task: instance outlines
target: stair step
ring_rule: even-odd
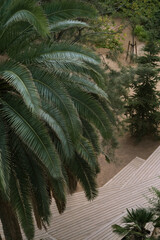
[[[143,179],[148,179],[153,177],[156,176],[160,175],[160,145],[150,156],[145,162],[142,166],[141,165],[134,176],[133,174],[123,186],[122,188],[126,188],[124,187],[131,184],[135,184],[141,181],[143,181]]]
[[[137,172],[137,171],[139,168],[140,167],[144,164],[145,160],[141,158],[137,157],[136,157],[119,172],[108,182],[103,186],[104,188],[107,187],[107,189],[110,185],[111,189],[114,185],[121,187],[126,183],[126,179],[129,177],[134,176],[135,172]]]
[[[126,212],[122,214],[115,218],[110,222],[106,224],[102,227],[101,227],[96,231],[94,232],[86,238],[84,240],[116,240],[121,240],[122,238],[122,236],[117,235],[119,234],[114,233],[112,229],[112,225],[117,224],[122,226],[125,224],[122,224],[122,218],[127,215],[127,211],[124,211]],[[154,228],[151,222],[149,223],[147,223],[146,228],[147,229],[151,232],[152,232]],[[137,209],[135,208],[139,207],[147,207],[147,204],[142,204],[144,205],[139,205],[131,208]]]
[[[70,240],[74,239],[79,240],[83,240],[94,231],[98,230],[102,226],[110,222],[114,218],[121,214],[125,213],[126,208],[136,207],[138,205],[142,205],[147,204],[147,200],[144,196],[144,193],[148,197],[152,197],[152,193],[147,189],[153,186],[160,187],[160,181],[158,177],[153,178],[145,181],[137,185],[123,189],[123,191],[119,190],[119,191],[111,194],[107,194],[104,198],[98,199],[98,198],[93,202],[89,204],[83,206],[65,213],[61,215],[57,216],[51,220],[51,226],[48,230],[49,234],[61,240]]]
[[[148,190],[153,186],[159,188],[160,188],[160,180],[158,176],[160,173],[160,147],[145,161],[138,157],[133,160],[105,185],[99,189],[99,195],[93,202],[88,202],[85,197],[83,192],[77,193],[72,196],[68,196],[67,210],[63,214],[59,215],[56,211],[55,205],[52,204],[53,217],[51,218],[50,227],[48,227],[47,235],[42,234],[41,236],[36,234],[35,240],[39,240],[41,238],[45,238],[61,240],[110,240],[120,240],[119,236],[115,235],[112,231],[111,225],[115,223],[118,224],[122,216],[126,214],[126,208],[136,208],[139,206],[148,206],[148,201],[146,197],[152,197],[152,192]]]
[[[103,186],[99,188],[99,192],[98,197],[103,197],[104,194],[106,194],[106,191],[114,192],[119,190],[123,185],[126,181],[126,178],[128,178],[133,175],[134,175],[137,170],[145,161],[144,159],[137,157],[136,157],[127,165],[119,172],[108,182]],[[88,204],[89,203],[86,198],[84,192],[79,192],[72,195],[69,195],[67,199],[67,204],[66,211],[71,210],[69,209],[74,209],[84,204]],[[54,212],[58,213],[58,212],[55,205],[55,209]]]
[[[125,224],[122,224],[122,218],[127,215],[127,211],[124,211],[126,212],[122,214],[115,218],[110,222],[101,227],[96,231],[94,232],[86,238],[84,240],[115,240],[121,240],[122,238],[122,236],[117,235],[119,234],[114,233],[112,229],[112,225],[117,224],[122,226]],[[153,230],[153,225],[150,223],[147,224],[147,229],[151,231]],[[137,206],[139,207],[147,207],[147,202],[146,204],[140,205]],[[131,207],[136,209],[137,207],[136,205],[135,207]]]
[[[122,237],[117,235],[117,234],[112,231],[112,225],[115,224],[121,224],[121,222],[122,218],[127,214],[125,213],[122,214],[115,218],[110,222],[106,224],[102,227],[101,227],[96,231],[95,231],[90,235],[86,238],[83,240],[121,240]]]

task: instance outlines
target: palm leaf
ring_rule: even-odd
[[[6,0],[8,1],[4,0],[1,0],[0,3],[0,10],[1,22],[4,16],[5,14],[6,16],[6,9],[9,9],[12,2],[12,0]]]
[[[9,188],[10,170],[10,165],[9,161],[10,159],[10,155],[8,147],[8,140],[7,127],[5,123],[4,122],[4,118],[3,120],[0,116],[0,184],[1,192],[2,192],[4,196],[8,198],[9,194]]]
[[[60,21],[53,23],[51,23],[49,27],[51,32],[57,32],[68,29],[77,27],[80,28],[87,28],[90,26],[86,23],[81,21],[75,20],[63,20],[65,21]]]
[[[34,55],[40,55],[37,57],[33,57],[31,60],[37,64],[40,64],[48,68],[53,69],[56,71],[76,71],[76,67],[78,66],[86,68],[88,63],[95,65],[99,65],[100,62],[98,57],[93,54],[85,49],[75,45],[67,45],[63,43],[58,43],[60,44],[55,44],[51,46],[51,47],[47,49],[46,46],[41,46]],[[34,52],[30,53],[33,54],[33,53]]]
[[[13,145],[14,149],[17,148],[16,146],[14,146],[16,141],[16,145],[18,144],[18,152],[20,156],[23,156],[23,158],[16,159],[16,165],[20,164],[17,162],[21,161],[27,173],[27,177],[30,182],[30,190],[31,198],[34,202],[34,208],[33,208],[38,227],[42,228],[42,224],[41,223],[43,218],[43,222],[49,223],[50,212],[49,207],[49,197],[47,189],[46,181],[46,177],[47,173],[43,167],[38,164],[36,160],[36,156],[26,148],[22,142],[18,140],[19,141],[12,139],[14,140]]]
[[[29,195],[31,195],[31,200],[36,199],[36,212],[35,214],[39,216],[40,221],[43,221],[42,220],[48,224],[49,222],[50,213],[49,206],[49,193],[48,195],[46,180],[47,172],[45,169],[43,164],[40,164],[37,158],[34,153],[30,151],[30,149],[25,146],[20,139],[18,139],[16,135],[12,135],[10,139],[10,141],[11,151],[16,153],[16,160],[14,164],[15,167],[18,168],[22,165],[25,170],[26,174],[27,172],[27,178],[29,182]],[[24,176],[23,175],[21,176],[20,174],[19,181],[23,180]],[[35,200],[34,203],[35,205]]]
[[[11,202],[16,210],[18,214],[19,220],[23,229],[24,232],[28,239],[33,239],[34,235],[34,227],[31,208],[31,205],[28,198],[28,192],[26,181],[25,176],[23,175],[23,182],[25,182],[26,183],[22,184],[22,177],[20,182],[19,180],[18,182],[19,175],[18,177],[16,172],[12,170],[11,181]],[[19,164],[19,169],[21,172],[20,174],[24,174],[22,167],[21,169]],[[17,171],[18,169],[18,168],[16,169]]]
[[[32,76],[30,72],[25,66],[15,63],[11,61],[7,61],[0,64],[0,74],[1,78],[5,79],[8,84],[12,86],[15,90],[19,92],[23,99],[26,105],[33,111],[33,110],[36,111],[39,109],[40,102],[38,93],[32,78]]]
[[[50,181],[50,188],[52,192],[52,194],[55,200],[59,213],[61,213],[65,210],[66,204],[66,197],[65,186],[66,184],[64,180],[58,180],[58,181],[55,179],[51,178]]]
[[[72,88],[75,84],[75,87],[79,87],[86,91],[87,92],[89,92],[100,96],[106,99],[107,100],[108,100],[108,96],[106,92],[102,89],[95,83],[94,82],[89,80],[89,79],[84,77],[84,76],[73,75],[71,76],[66,76],[65,78],[65,82],[63,79],[63,84],[67,85],[67,84],[71,87],[72,85]]]
[[[12,4],[11,4],[6,15],[5,16],[5,22],[4,27],[6,32],[7,28],[15,23],[20,22],[26,22],[30,24],[37,32],[43,36],[45,36],[49,33],[47,20],[40,6],[37,6],[34,1],[30,0],[20,1],[22,0],[17,0]]]
[[[92,80],[93,81],[102,89],[106,88],[105,87],[105,76],[104,71],[99,67],[101,66],[93,64],[86,62],[84,62],[83,65],[75,65],[74,63],[70,63],[69,66],[67,65],[65,70],[65,74],[70,74],[72,70],[72,74],[76,75],[75,76],[79,75],[83,78],[82,79],[87,77],[87,78]],[[64,74],[64,70],[59,68],[60,69],[56,69],[56,73],[57,75]]]
[[[68,0],[62,0],[61,2],[57,1],[52,2],[48,4],[48,3],[44,5],[44,9],[48,18],[50,22],[54,22],[63,19],[71,19],[79,17],[86,18],[94,18],[97,14],[96,10],[91,5],[81,2],[80,4],[78,1]]]
[[[84,119],[82,119],[83,128],[84,136],[88,139],[91,144],[92,142],[92,145],[94,149],[94,151],[98,154],[99,154],[101,150],[100,146],[98,133],[96,131],[95,127],[89,123],[89,122]]]
[[[87,75],[93,79],[97,85],[103,89],[104,89],[105,83],[106,75],[103,68],[101,68],[100,64],[98,64],[96,65],[88,62],[87,65],[88,70]]]
[[[9,27],[8,26],[7,31],[6,30],[2,36],[1,34],[0,40],[1,50],[4,55],[7,51],[7,55],[11,57],[13,59],[15,59],[18,54],[20,54],[20,52],[24,46],[26,46],[25,47],[30,45],[31,41],[34,41],[37,36],[37,34],[35,30],[34,32],[31,26],[30,26],[25,22],[19,22]]]
[[[20,60],[24,62],[25,62],[25,60],[38,63],[47,65],[52,66],[61,66],[62,62],[64,64],[70,63],[85,66],[85,64],[90,64],[90,68],[93,65],[97,65],[97,67],[100,63],[100,61],[99,57],[92,52],[87,48],[82,47],[78,45],[70,45],[64,42],[60,42],[62,43],[56,43],[48,45],[45,44],[47,43],[39,44],[37,47],[37,44],[32,44],[32,47],[24,49],[23,50],[22,54],[19,59]],[[76,59],[77,63],[75,61]]]
[[[31,189],[33,198],[35,199],[36,209],[34,208],[35,219],[37,215],[38,214],[41,220],[42,221],[48,224],[49,224],[50,215],[49,204],[49,198],[46,183],[44,180],[45,180],[45,175],[43,175],[43,172],[39,165],[35,163],[34,159],[30,158],[29,171],[29,175],[31,183]]]
[[[115,126],[116,125],[116,121],[113,111],[110,101],[108,101],[104,100],[106,99],[98,98],[98,100],[104,110],[107,115],[107,117],[111,123],[111,124]]]
[[[92,146],[89,141],[85,138],[81,136],[79,139],[79,141],[76,146],[76,150],[77,152],[81,157],[82,158],[88,163],[90,167],[94,170],[96,169],[98,165],[97,161],[97,157]]]
[[[96,174],[95,171],[92,170],[88,164],[84,159],[79,157],[80,156],[75,156],[77,157],[73,160],[72,158],[69,165],[66,164],[66,165],[75,176],[82,186],[85,192],[85,194],[88,200],[93,200],[97,195],[97,185],[95,181]]]
[[[21,140],[25,144],[32,150],[48,170],[51,175],[55,178],[61,178],[62,176],[60,165],[60,160],[55,148],[50,139],[46,130],[44,126],[39,119],[38,119],[29,112],[27,108],[25,108],[21,101],[14,96],[14,97],[7,98],[3,99],[3,103],[2,110],[3,114],[11,128],[13,129],[15,133]]]
[[[45,111],[42,110],[41,109],[39,114],[41,118],[42,119],[47,123],[57,136],[60,139],[62,146],[64,152],[68,158],[73,156],[73,147],[71,141],[71,140],[68,133],[64,131],[64,130],[59,123],[55,118],[55,117],[54,113],[58,114],[57,113],[55,110],[53,111],[51,107],[49,108],[45,108]]]
[[[127,235],[128,235],[130,231],[131,230],[125,227],[122,227],[116,224],[115,224],[113,225],[112,226],[113,232],[118,233],[118,235],[122,236]]]
[[[68,93],[69,92],[74,103],[81,117],[88,120],[89,121],[99,130],[101,134],[105,139],[109,139],[112,135],[112,131],[110,125],[110,123],[107,118],[108,118],[105,112],[101,106],[102,105],[98,103],[98,101],[88,94],[77,89],[68,89]]]
[[[50,103],[51,105],[53,101],[53,103],[60,111],[66,120],[68,130],[73,139],[72,140],[76,142],[77,140],[77,135],[79,135],[81,131],[81,123],[75,107],[70,98],[67,92],[63,86],[55,79],[53,74],[48,73],[39,69],[39,71],[34,71],[34,73],[32,69],[34,80],[40,95],[45,101]]]
[[[0,0],[0,7],[2,7],[3,3],[4,5],[5,0]]]
[[[76,191],[77,187],[77,179],[75,175],[71,172],[69,168],[67,168],[64,164],[62,165],[63,169],[62,167],[63,174],[65,178],[65,180],[67,184],[68,189],[67,189],[70,195],[71,194],[72,194]]]

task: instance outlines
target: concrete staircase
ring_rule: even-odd
[[[85,197],[83,192],[77,193],[71,196],[68,196],[68,202],[66,211],[61,215],[58,214],[54,202],[52,205],[52,210],[53,216],[51,220],[50,226],[47,231],[36,231],[35,240],[43,239],[44,240],[119,240],[122,238],[112,232],[111,226],[114,224],[120,224],[123,216],[126,215],[126,208],[135,208],[139,206],[147,206],[148,203],[146,197],[150,197],[153,195],[149,190],[152,186],[160,188],[160,181],[159,177],[160,173],[160,147],[158,147],[154,153],[146,160],[137,157],[134,159],[115,176],[101,188],[99,188],[99,195],[94,201],[88,202]]]

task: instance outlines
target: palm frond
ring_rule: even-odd
[[[33,81],[33,80],[32,76],[30,72],[26,67],[21,64],[18,64],[11,61],[8,61],[0,63],[0,74],[1,78],[5,79],[7,83],[13,87],[22,97],[27,107],[33,111],[38,111],[38,110],[40,106],[40,101],[39,97],[38,92]]]
[[[113,126],[116,126],[116,122],[115,115],[114,116],[112,105],[110,101],[105,101],[105,99],[99,98],[98,99],[98,100],[100,103],[102,107],[107,115],[107,117],[110,122]]]
[[[73,19],[82,17],[83,18],[93,18],[97,16],[97,13],[95,9],[90,4],[82,3],[84,2],[79,3],[79,1],[71,0],[62,0],[61,2],[57,1],[52,2],[48,4],[48,3],[43,5],[44,10],[50,22],[53,22],[58,21],[62,19]]]
[[[34,154],[29,151],[23,144],[19,140],[18,151],[21,157],[23,154],[23,159],[16,159],[19,161],[23,162],[24,167],[27,173],[28,180],[30,181],[30,187],[31,199],[34,203],[34,204],[33,208],[38,227],[41,228],[42,226],[42,221],[48,224],[49,224],[50,211],[49,208],[49,195],[47,189],[46,179],[46,175],[47,175],[45,170],[38,162],[38,161],[34,155]]]
[[[64,164],[62,165],[63,169],[62,167],[63,175],[64,176],[68,189],[67,189],[70,195],[71,194],[72,194],[76,191],[77,187],[77,179],[75,175],[71,172],[69,168],[67,168]]]
[[[96,99],[94,99],[91,95],[87,94],[84,92],[80,91],[80,89],[76,89],[72,90],[73,89],[68,89],[68,93],[69,92],[74,103],[76,107],[78,112],[79,112],[80,116],[89,121],[99,130],[101,134],[105,139],[109,139],[112,135],[112,132],[111,125],[105,112],[101,106]]]
[[[44,69],[48,68],[49,71],[54,71],[55,74],[69,73],[76,73],[85,76],[85,75],[90,78],[95,82],[96,82],[99,87],[104,87],[104,83],[105,75],[103,69],[100,68],[100,61],[99,57],[92,52],[86,48],[82,47],[78,45],[69,45],[65,43],[57,43],[48,47],[46,44],[39,44],[38,48],[34,43],[32,46],[23,49],[22,53],[16,56],[17,61],[23,62],[24,64],[33,63],[40,67],[43,67]]]
[[[85,159],[85,160],[92,169],[94,170],[96,169],[98,164],[97,161],[97,157],[92,146],[89,141],[85,138],[81,136],[80,138],[79,136],[79,141],[76,146],[76,150],[77,152],[81,157],[81,158]]]
[[[71,63],[65,67],[65,74],[70,74],[71,76],[71,73],[75,75],[75,76],[79,75],[83,78],[87,78],[98,84],[96,85],[102,89],[106,88],[105,87],[105,75],[103,69],[102,69],[97,65],[89,63],[84,62],[83,65],[76,65],[73,63]],[[55,74],[57,75],[64,74],[64,73],[63,69],[59,69],[61,68],[57,69],[56,68]],[[53,68],[52,69],[53,71]]]
[[[57,64],[63,62],[69,63],[71,62],[75,64],[77,64],[73,61],[76,60],[80,63],[82,62],[87,64],[88,63],[99,66],[98,65],[100,64],[100,60],[98,56],[96,55],[91,51],[89,49],[76,44],[70,45],[64,42],[60,42],[62,43],[56,43],[48,45],[45,43],[37,45],[38,44],[34,44],[29,49],[27,45],[26,52],[24,48],[21,58],[18,59],[22,61],[28,60],[26,61],[33,61],[39,63],[45,63],[45,61],[49,63],[49,62],[53,64],[57,62]]]
[[[14,96],[14,97],[5,98],[5,101],[3,98],[3,102],[2,111],[3,115],[6,119],[11,128],[13,129],[15,133],[21,140],[25,144],[32,150],[48,170],[51,175],[55,178],[61,178],[62,176],[60,165],[60,160],[56,150],[50,139],[44,126],[40,120],[31,114],[21,101]]]
[[[118,233],[118,235],[122,236],[127,235],[129,235],[127,234],[131,231],[130,230],[129,228],[122,227],[116,224],[112,225],[113,232]]]
[[[25,181],[24,185],[23,183],[22,185],[22,177],[20,182],[19,180],[18,182],[18,177],[16,172],[12,170],[11,180],[10,185],[11,183],[11,202],[15,209],[18,214],[19,220],[23,229],[24,232],[28,239],[33,239],[34,233],[34,227],[32,213],[31,208],[32,210],[29,200],[28,192],[29,192],[27,188],[25,176],[23,176],[23,181]],[[24,174],[23,170],[22,170],[19,165],[19,170],[17,168],[16,171],[20,171],[22,172],[19,174]]]
[[[12,136],[10,140],[11,151],[15,153],[16,155],[16,160],[14,163],[14,168],[15,170],[21,166],[22,165],[25,170],[25,175],[27,172],[27,178],[29,182],[29,196],[31,196],[31,202],[34,201],[34,205],[35,205],[36,203],[36,207],[34,206],[33,210],[35,214],[35,219],[38,215],[38,219],[39,221],[37,223],[38,227],[42,228],[42,221],[48,224],[49,222],[50,213],[49,206],[49,196],[46,182],[47,180],[46,175],[47,177],[47,172],[45,169],[43,164],[41,164],[33,152],[31,152],[29,148],[24,145],[20,139],[19,138],[18,140],[16,135],[12,134]],[[18,180],[23,182],[24,175],[19,175]]]
[[[63,43],[58,43],[60,44],[55,44],[49,48],[48,49],[44,46],[43,45],[43,49],[37,49],[37,56],[39,53],[39,56],[34,58],[33,57],[33,61],[37,64],[40,64],[45,66],[46,67],[51,69],[55,69],[55,71],[69,71],[67,70],[73,71],[71,70],[76,71],[76,66],[84,67],[87,68],[87,64],[98,65],[100,64],[98,57],[91,53],[78,46],[74,45],[67,45]]]
[[[73,88],[75,85],[75,87],[79,87],[86,91],[87,92],[95,94],[100,96],[101,97],[106,99],[107,100],[108,100],[108,96],[106,92],[95,83],[89,79],[84,77],[85,76],[80,76],[76,75],[68,76],[66,74],[65,80],[64,82],[64,77],[62,81],[63,81],[63,84]]]
[[[8,138],[7,127],[3,119],[0,116],[0,187],[2,194],[3,192],[4,197],[7,197],[8,199],[9,193],[9,188],[10,170],[10,163],[9,165],[10,158],[10,154],[8,146]]]
[[[51,32],[57,32],[68,29],[77,27],[80,28],[87,28],[90,26],[86,23],[81,21],[75,20],[62,20],[64,21],[60,21],[53,23],[52,22],[49,26]]]
[[[1,22],[3,18],[6,13],[6,9],[9,9],[12,2],[12,0],[6,0],[8,1],[4,0],[1,0],[0,3],[0,10]]]
[[[56,179],[50,178],[50,189],[52,192],[53,197],[55,200],[59,213],[61,213],[65,210],[66,204],[66,197],[65,186],[66,184],[64,180],[62,179],[57,181]]]
[[[93,200],[97,195],[97,185],[95,181],[95,177],[96,175],[95,171],[92,170],[88,164],[84,159],[79,157],[80,156],[76,156],[75,159],[70,161],[70,165],[66,165],[76,177],[78,181],[79,181],[83,188],[86,196],[88,200]]]
[[[78,116],[77,111],[68,94],[63,85],[58,82],[54,77],[54,75],[46,72],[39,69],[39,71],[38,71],[33,72],[32,70],[33,74],[34,80],[40,95],[45,101],[50,103],[51,105],[53,101],[53,103],[60,111],[66,120],[67,126],[67,128],[70,134],[75,142],[77,141],[77,135],[79,135],[81,131],[81,123]]]
[[[126,217],[123,218],[123,222],[126,223],[135,223],[133,224],[138,225],[144,227],[145,227],[146,223],[147,223],[153,220],[153,217],[154,213],[149,210],[145,208],[136,208],[138,209],[133,210],[135,209],[128,210],[127,208],[127,213],[128,213]]]
[[[51,107],[49,108],[45,108],[45,111],[42,110],[41,109],[39,114],[41,118],[42,119],[47,123],[57,136],[60,139],[62,146],[64,152],[68,158],[73,156],[73,148],[71,140],[69,136],[68,132],[64,131],[64,130],[59,123],[55,118],[54,114],[56,111],[55,112],[55,108],[53,112]]]
[[[0,7],[2,7],[3,3],[4,5],[5,0],[0,0]]]
[[[98,154],[99,154],[101,150],[99,141],[99,137],[97,132],[94,126],[89,123],[89,122],[84,119],[80,119],[82,120],[83,130],[83,132],[84,136],[88,139],[91,144],[92,142],[92,145],[94,149],[94,151]]]
[[[20,22],[26,22],[30,24],[39,34],[43,36],[47,36],[48,33],[49,35],[48,23],[46,18],[41,7],[34,3],[36,2],[32,0],[26,0],[24,1],[18,0],[11,4],[11,5],[3,20],[5,22],[4,26],[5,30],[6,31],[8,27],[15,23]]]
[[[34,209],[35,219],[37,215],[38,215],[41,221],[42,223],[42,221],[48,224],[49,224],[50,214],[49,203],[49,199],[46,182],[44,181],[45,179],[45,175],[43,175],[43,172],[39,165],[35,163],[35,162],[31,157],[32,161],[30,161],[30,170],[31,170],[30,174],[31,188],[31,192],[32,190],[31,196],[33,196],[32,201],[34,198],[35,206],[37,206],[32,209]],[[38,221],[37,222],[38,224]]]
[[[88,62],[87,65],[88,71],[86,72],[88,76],[92,78],[97,85],[103,89],[104,89],[105,83],[106,74],[105,73],[103,68],[101,68],[100,63],[96,65]]]
[[[30,45],[30,42],[34,40],[37,35],[36,31],[33,31],[32,27],[28,26],[28,23],[24,22],[19,22],[7,28],[7,32],[6,30],[2,36],[1,34],[0,40],[1,52],[5,54],[6,54],[7,51],[7,55],[13,59],[15,59],[18,54],[20,54],[20,52],[22,49],[23,48]]]

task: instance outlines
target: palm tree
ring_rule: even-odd
[[[74,193],[78,181],[82,184],[88,200],[94,199],[97,194],[95,178],[99,169],[97,158],[100,152],[99,133],[109,142],[112,138],[112,131],[111,126],[114,122],[106,94],[102,89],[104,82],[104,74],[100,67],[100,59],[87,48],[65,42],[56,42],[58,34],[69,27],[85,26],[84,22],[74,20],[78,17],[94,16],[95,11],[91,9],[87,10],[86,5],[68,1],[55,2],[40,6],[33,0],[0,0],[1,31],[0,40],[0,217],[2,222],[5,238],[9,240],[22,239],[21,227],[28,239],[33,239],[34,233],[33,214],[40,229],[49,223],[50,212],[49,207],[52,197],[54,198],[60,213],[65,209],[67,192]]]
[[[131,208],[130,212],[127,208],[127,216],[122,219],[122,223],[125,225],[123,227],[115,224],[115,225],[112,226],[114,232],[115,232],[121,236],[125,236],[121,239],[144,240],[148,238],[146,238],[149,234],[151,232],[146,229],[146,224],[153,221],[154,219],[154,213],[147,209],[143,208],[139,208],[135,210]]]

